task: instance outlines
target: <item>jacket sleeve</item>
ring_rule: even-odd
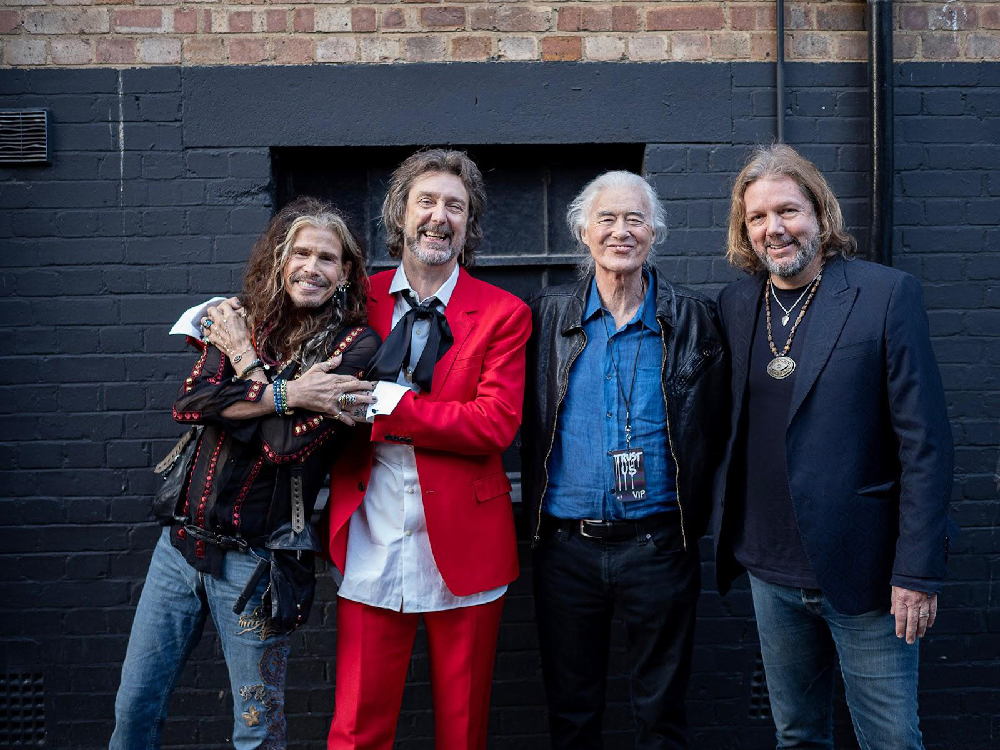
[[[252,380],[242,380],[235,377],[236,373],[228,359],[214,345],[206,345],[190,374],[183,383],[179,394],[173,405],[173,416],[176,421],[191,424],[219,424],[236,439],[244,442],[250,439],[256,427],[256,420],[233,420],[222,416],[222,412],[230,406],[241,401],[258,402],[262,397],[267,384]]]
[[[900,482],[899,531],[891,585],[929,593],[940,592],[947,550],[946,528],[953,473],[953,444],[940,374],[931,346],[927,318],[919,281],[907,273],[893,287],[888,306],[886,328],[886,381],[892,425],[899,442]]]
[[[277,464],[301,461],[334,434],[346,432],[353,429],[339,421],[317,413],[296,409],[293,414],[283,417],[276,414],[257,418],[265,457],[270,461]],[[380,342],[378,335],[370,329],[365,329],[344,351],[342,362],[333,373],[361,377]]]
[[[469,401],[435,400],[413,393],[405,394],[391,414],[377,417],[373,426],[372,441],[386,440],[386,435],[396,433],[406,435],[414,446],[469,455],[487,455],[505,450],[513,440],[521,420],[525,373],[525,345],[531,330],[530,314],[526,305],[519,301],[513,310],[495,312],[495,326],[486,349],[475,396]]]

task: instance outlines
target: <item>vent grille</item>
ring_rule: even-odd
[[[39,109],[37,110],[0,110],[0,164],[36,164],[49,162],[48,133],[48,110]]]
[[[766,682],[766,677],[761,655],[758,651],[750,683],[749,708],[749,719],[754,720],[771,720],[771,710]]]
[[[38,673],[9,673],[0,675],[0,748],[31,748],[44,747],[45,735],[44,700],[44,690],[43,675]]]

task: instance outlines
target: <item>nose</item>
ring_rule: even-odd
[[[446,223],[447,215],[444,202],[439,200],[432,209],[431,214],[432,221],[437,224],[442,224]]]
[[[318,257],[314,254],[310,254],[305,260],[302,267],[303,270],[310,273],[315,273],[318,261]]]
[[[613,228],[613,235],[617,237],[626,237],[630,233],[624,217],[618,217],[615,221]]]
[[[780,235],[784,234],[784,226],[780,214],[776,213],[768,214],[767,221],[767,233],[770,235]]]

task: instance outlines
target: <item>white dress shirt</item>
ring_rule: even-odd
[[[364,500],[350,520],[344,579],[339,590],[339,596],[372,606],[410,613],[445,610],[481,604],[498,599],[507,589],[506,585],[467,596],[456,596],[449,591],[435,562],[428,536],[413,446],[377,441],[374,445],[372,470]],[[395,384],[380,380],[375,390],[379,402],[369,409],[369,420],[380,414],[390,414],[407,390],[420,391],[416,384],[408,381],[401,370]],[[395,273],[389,292],[396,295],[392,319],[393,329],[411,307],[403,298],[403,291],[412,290],[401,265]],[[409,368],[414,367],[425,347],[430,320],[417,320],[413,326]],[[450,299],[458,280],[459,273],[457,264],[452,274],[429,299],[436,298],[442,311]]]

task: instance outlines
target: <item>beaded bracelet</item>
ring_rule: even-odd
[[[288,408],[287,391],[287,379],[282,378],[278,378],[273,381],[273,398],[276,413],[280,416],[285,416],[291,414],[295,410]]]
[[[274,407],[276,412],[279,416],[283,416],[285,412],[285,408],[282,402],[282,386],[284,382],[284,379],[278,378],[272,382]]]

